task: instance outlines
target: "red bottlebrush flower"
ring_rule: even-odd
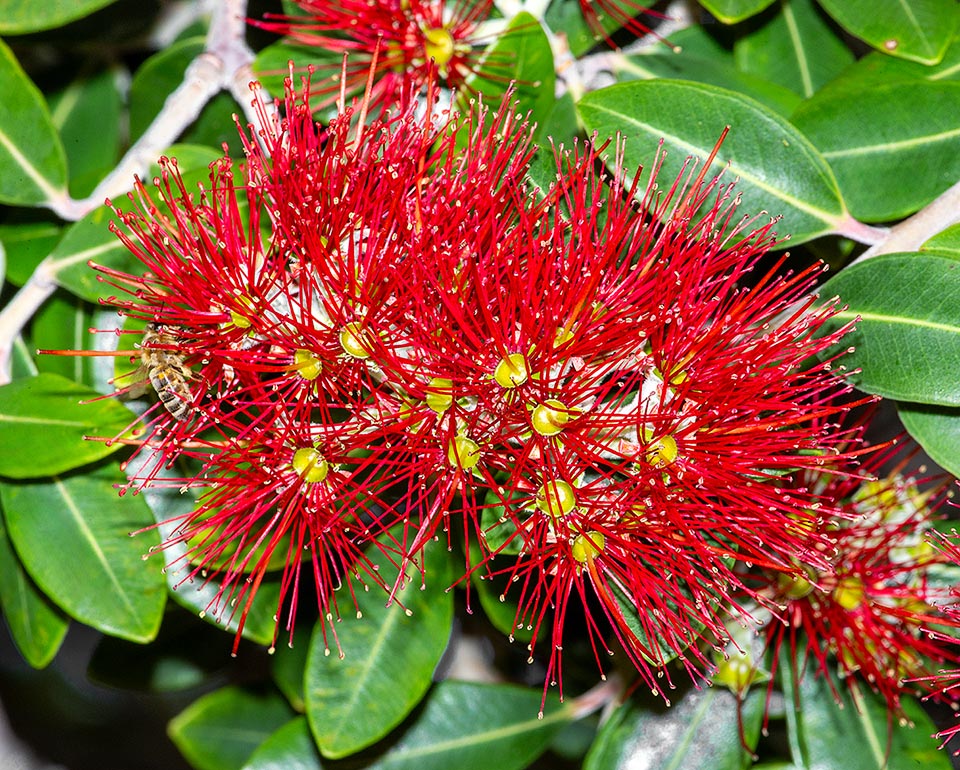
[[[251,21],[252,24],[330,53],[349,55],[344,76],[346,91],[353,92],[363,87],[373,69],[372,103],[386,108],[407,97],[413,87],[420,87],[437,80],[453,90],[462,86],[480,62],[478,26],[489,14],[494,0],[318,0],[295,0],[305,15],[299,16],[268,15],[265,21]],[[341,61],[335,61],[329,74],[334,83],[319,86],[320,94],[340,91]]]
[[[891,452],[874,454],[858,476],[837,476],[806,479],[817,491],[819,510],[835,510],[840,516],[822,518],[810,534],[823,534],[832,540],[827,568],[803,565],[803,574],[767,573],[769,585],[765,593],[783,608],[776,613],[784,621],[770,623],[767,643],[773,647],[775,658],[781,654],[784,641],[789,640],[789,655],[798,655],[798,633],[803,632],[808,640],[804,655],[814,659],[818,675],[831,676],[831,659],[835,659],[842,677],[857,674],[885,699],[892,712],[900,713],[900,697],[911,690],[906,681],[926,682],[936,664],[960,662],[960,651],[938,639],[934,629],[960,628],[960,618],[951,607],[957,598],[930,578],[932,572],[950,560],[927,542],[933,521],[933,512],[942,500],[943,486],[921,494],[914,480],[900,476],[899,469],[882,479],[869,480],[863,474],[888,462]]]

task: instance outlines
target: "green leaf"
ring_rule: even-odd
[[[845,349],[852,349],[837,363],[848,370],[861,369],[850,378],[857,388],[897,400],[955,406],[960,405],[960,379],[956,375],[960,354],[960,306],[955,300],[960,294],[960,264],[952,258],[928,254],[888,254],[872,258],[847,268],[826,283],[819,292],[821,297],[828,298],[838,295],[847,307],[835,315],[826,326],[831,329],[856,320],[856,328],[824,355],[829,357]]]
[[[775,0],[700,0],[700,4],[720,21],[726,24],[733,24],[758,14],[770,5]]]
[[[444,549],[435,546],[425,551],[427,585],[424,589],[418,576],[409,579],[391,606],[385,606],[387,594],[376,588],[358,595],[357,600],[361,617],[345,618],[336,625],[336,634],[343,658],[330,653],[324,634],[331,635],[331,630],[320,625],[315,629],[307,662],[305,685],[306,713],[318,746],[324,756],[335,758],[346,756],[374,743],[388,733],[416,706],[430,686],[433,672],[446,647],[453,617],[453,595],[444,589],[449,585],[448,556]],[[371,553],[371,559],[380,565],[380,574],[390,586],[398,572],[380,553]]]
[[[602,725],[584,764],[584,770],[624,770],[641,766],[646,770],[674,770],[680,768],[710,768],[714,770],[738,770],[752,766],[751,758],[741,745],[737,698],[727,689],[715,686],[688,690],[679,701],[666,709],[640,705],[631,701],[625,704]],[[761,688],[749,693],[742,705],[743,737],[752,750],[758,745],[765,704],[765,692]]]
[[[903,217],[918,210],[953,184],[960,175],[960,129],[955,118],[960,111],[960,83],[901,82],[878,84],[852,98],[849,92],[843,91],[815,97],[801,106],[792,117],[793,122],[817,147],[833,169],[842,193],[853,216],[865,221],[885,221]]]
[[[101,468],[89,474],[60,477],[31,482],[12,482],[0,484],[0,495],[11,541],[30,576],[47,595],[72,617],[107,634],[142,643],[153,640],[159,627],[165,603],[164,583],[159,568],[145,565],[142,556],[159,541],[154,530],[143,533],[134,538],[129,535],[153,523],[145,502],[137,495],[118,496],[116,486],[125,480],[110,468]]]
[[[276,694],[257,695],[236,687],[225,687],[200,698],[175,717],[168,726],[168,735],[183,755],[196,770],[240,770],[256,748],[278,728],[288,722],[293,715],[284,700]]]
[[[99,182],[116,164],[120,152],[121,98],[117,83],[117,73],[107,70],[84,74],[55,96],[51,101],[52,121],[58,129],[65,148],[69,173],[69,192],[75,198],[82,198],[90,194]]]
[[[865,41],[878,50],[902,58],[934,65],[940,61],[957,27],[956,0],[866,0],[817,0],[836,22],[851,34]]]
[[[854,61],[854,55],[830,26],[813,0],[778,0],[776,7],[777,13],[770,15],[769,19],[736,42],[734,52],[737,66],[743,71],[781,85],[805,97],[810,97]]]
[[[310,644],[311,629],[306,628],[305,624],[299,624],[295,630],[293,643],[280,645],[276,650],[271,661],[271,671],[273,679],[278,688],[284,695],[295,711],[302,713],[305,709],[305,703],[304,680]]]
[[[322,770],[321,759],[312,738],[306,718],[298,717],[283,725],[261,744],[243,767],[243,770]]]
[[[938,743],[930,737],[937,729],[915,698],[904,695],[901,700],[905,716],[915,727],[904,724],[889,713],[884,698],[868,691],[857,679],[839,681],[836,690],[840,704],[824,678],[807,669],[800,677],[792,668],[788,656],[784,656],[781,666],[784,695],[787,701],[797,706],[786,710],[787,723],[794,763],[804,770],[839,769],[850,770],[951,770],[949,754],[938,750]]]
[[[112,4],[116,0],[45,0],[38,2],[31,0],[0,0],[0,34],[15,35],[50,29],[87,16],[99,9]]]
[[[683,81],[649,81],[617,85],[585,95],[577,106],[588,131],[597,131],[601,140],[620,134],[627,138],[625,153],[628,169],[653,161],[658,141],[663,137],[668,154],[663,163],[660,186],[668,185],[688,156],[708,157],[725,126],[733,126],[712,167],[716,173],[727,166],[727,179],[739,178],[737,189],[742,197],[741,211],[748,215],[764,211],[783,217],[777,231],[790,235],[795,244],[835,230],[847,215],[830,168],[808,140],[780,116],[745,96],[719,88]]]
[[[18,286],[25,284],[35,269],[50,252],[59,240],[62,233],[61,227],[51,222],[40,221],[4,224],[0,224],[0,240],[7,259],[7,280]]]
[[[49,299],[33,318],[32,341],[36,348],[62,350],[91,350],[93,346],[93,336],[89,331],[91,320],[89,306],[83,301],[60,290]],[[38,355],[37,360],[38,371],[59,375],[78,383],[93,387],[92,365],[99,359],[81,356]]]
[[[929,239],[921,245],[920,252],[936,252],[944,256],[951,255],[955,255],[960,259],[960,224],[955,224]]]
[[[321,74],[333,71],[339,72],[342,62],[342,55],[316,46],[299,45],[289,39],[283,39],[267,46],[258,52],[252,67],[257,79],[269,93],[275,96],[282,96],[284,92],[284,79],[290,76],[288,62],[293,61],[297,72],[310,65],[314,65],[319,73],[313,77],[323,79]]]
[[[560,705],[555,698],[550,698],[543,718],[538,718],[542,695],[541,690],[502,685],[487,685],[447,680],[437,684],[431,692],[423,709],[388,752],[367,766],[365,770],[488,770],[521,770],[546,750],[552,739],[575,718],[571,706]]]
[[[572,55],[579,58],[603,41],[603,36],[588,23],[583,12],[583,5],[577,0],[556,0],[549,4],[544,21],[555,34],[562,33],[566,38],[569,49]],[[599,13],[599,25],[608,36],[622,27],[621,19],[637,16],[637,0],[604,0],[603,5],[607,8]],[[593,3],[595,9],[601,4]]]
[[[468,91],[481,93],[486,104],[496,109],[511,82],[514,88],[513,101],[518,102],[518,111],[522,113],[530,112],[532,121],[539,123],[546,119],[554,103],[555,76],[553,56],[548,38],[537,20],[527,12],[521,12],[514,17],[507,28],[484,53],[480,70],[468,80]]]
[[[897,407],[900,418],[909,434],[922,446],[924,450],[936,463],[955,476],[960,476],[960,408],[956,408],[903,402],[898,402]]]
[[[800,102],[800,98],[794,93],[780,86],[756,76],[738,71],[732,63],[699,58],[690,54],[669,52],[651,54],[623,55],[614,59],[613,69],[619,81],[661,79],[677,79],[699,82],[739,92],[756,100],[780,115],[787,117],[794,111]]]
[[[68,628],[69,620],[38,588],[25,571],[8,538],[3,516],[0,514],[0,606],[14,642],[26,661],[34,668],[43,668],[51,662],[59,649]]]
[[[27,76],[6,44],[0,41],[0,93],[4,94],[0,102],[0,202],[18,205],[38,205],[66,196],[66,164],[65,153],[42,95]]]
[[[120,436],[137,419],[128,409],[113,399],[103,397],[95,391],[55,374],[41,374],[33,378],[21,379],[0,388],[0,420],[6,446],[17,450],[0,453],[0,475],[16,478],[28,478],[52,475],[83,466],[115,452],[122,445],[99,440],[85,440],[84,435],[108,439]],[[91,404],[89,399],[99,399]]]

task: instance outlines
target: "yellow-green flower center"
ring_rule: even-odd
[[[543,484],[537,491],[535,497],[535,504],[536,508],[555,518],[566,514],[573,510],[576,505],[576,497],[573,487],[567,482],[560,480],[551,480]]]
[[[439,69],[443,69],[452,59],[456,49],[455,40],[452,34],[448,29],[442,27],[423,30],[424,48],[427,59],[433,59]]]
[[[651,441],[648,445],[646,452],[646,459],[649,464],[659,468],[665,467],[675,462],[679,455],[677,443],[675,439],[669,435],[665,435],[655,440]]]
[[[295,351],[294,360],[295,367],[300,376],[308,380],[313,380],[321,374],[322,366],[320,360],[315,354],[308,350],[304,349],[299,349]]]
[[[295,451],[292,461],[292,466],[294,470],[302,480],[308,483],[316,483],[324,480],[329,472],[329,464],[315,447],[302,447]]]
[[[550,399],[534,407],[531,416],[531,423],[534,431],[543,436],[553,436],[559,434],[570,421],[576,417],[579,411],[568,409],[560,400]]]
[[[353,321],[344,325],[339,334],[339,340],[341,347],[347,355],[359,359],[365,359],[370,357],[370,335],[362,326],[361,322]]]
[[[452,389],[452,380],[444,378],[433,378],[429,382],[426,388],[427,393],[425,399],[427,406],[432,410],[439,414],[449,409],[453,402]]]
[[[849,611],[855,610],[863,603],[865,596],[865,590],[863,584],[858,578],[850,576],[841,579],[832,594],[833,599],[842,607]]]
[[[514,388],[522,384],[528,379],[529,371],[523,354],[519,353],[515,353],[507,356],[498,363],[494,371],[494,380],[503,388]]]
[[[595,531],[591,531],[577,536],[574,540],[571,547],[571,554],[574,560],[582,564],[596,557],[604,548],[605,542],[605,538],[602,533]]]
[[[477,466],[479,462],[481,454],[479,445],[471,439],[462,435],[458,435],[449,443],[447,451],[447,459],[449,464],[462,470],[469,470]]]

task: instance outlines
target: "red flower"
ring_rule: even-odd
[[[943,486],[925,494],[920,492],[912,479],[902,477],[897,470],[882,480],[869,480],[863,475],[889,461],[890,452],[875,454],[858,476],[808,477],[809,483],[817,489],[818,510],[837,510],[840,516],[822,517],[811,532],[833,540],[827,568],[803,564],[802,574],[770,573],[767,594],[782,607],[777,613],[784,622],[772,622],[767,637],[776,657],[789,639],[788,655],[798,656],[798,634],[802,631],[808,640],[805,654],[815,661],[818,674],[830,678],[834,658],[842,676],[858,674],[887,701],[890,710],[900,713],[900,696],[909,690],[903,680],[926,681],[936,664],[960,662],[960,653],[931,632],[960,626],[960,617],[948,607],[956,601],[949,591],[931,581],[930,574],[949,559],[926,541],[932,525],[932,512],[942,499]]]
[[[373,69],[372,104],[387,108],[408,97],[412,87],[418,88],[437,80],[450,89],[459,88],[478,67],[481,57],[476,48],[481,42],[476,36],[478,24],[488,17],[494,0],[295,0],[304,14],[295,16],[268,15],[266,21],[252,21],[254,25],[291,38],[296,42],[318,48],[327,53],[349,55],[344,72],[346,91],[352,93],[362,88]],[[334,94],[340,91],[341,61],[338,55],[327,73],[333,83],[319,85],[319,93]]]

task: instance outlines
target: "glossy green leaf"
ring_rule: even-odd
[[[307,662],[305,685],[306,713],[319,748],[324,756],[337,758],[356,752],[383,737],[413,709],[430,687],[433,672],[445,649],[452,622],[453,596],[446,589],[449,584],[447,553],[443,548],[427,548],[426,563],[427,586],[423,589],[419,577],[411,578],[397,596],[398,601],[387,608],[385,591],[374,588],[357,596],[361,617],[346,617],[336,625],[336,634],[343,658],[326,646],[332,629],[319,626],[315,629]],[[377,552],[370,557],[380,565],[380,573],[389,586],[398,572]]]
[[[168,726],[168,734],[179,750],[196,770],[240,770],[256,748],[278,728],[287,723],[293,715],[286,703],[277,693],[257,695],[236,687],[225,687],[202,697],[174,718]]]
[[[909,434],[921,445],[926,453],[938,464],[953,475],[960,476],[960,408],[900,402],[897,407],[900,418]]]
[[[366,766],[365,770],[488,770],[521,770],[546,750],[552,739],[573,720],[572,706],[558,704],[556,698],[549,698],[543,719],[538,717],[542,695],[540,688],[528,689],[503,685],[487,685],[447,680],[437,684],[426,700],[424,708],[387,753]]]
[[[597,131],[601,140],[620,134],[626,138],[626,163],[629,169],[653,162],[659,140],[663,137],[668,154],[663,163],[660,186],[669,185],[687,157],[693,155],[704,159],[709,155],[726,125],[732,127],[711,169],[716,173],[725,168],[728,180],[740,179],[737,188],[742,197],[741,211],[748,215],[764,211],[783,217],[776,231],[791,235],[792,243],[801,242],[836,229],[846,215],[835,180],[827,163],[805,137],[781,117],[748,97],[719,88],[683,81],[649,81],[617,85],[585,95],[577,106],[588,131]]]
[[[39,587],[70,616],[107,634],[142,643],[153,639],[159,627],[166,598],[163,579],[158,566],[145,565],[143,555],[159,542],[155,531],[150,530],[131,538],[132,533],[150,525],[153,521],[142,497],[132,495],[120,496],[115,488],[125,480],[111,468],[101,468],[91,473],[26,482],[7,482],[0,485],[0,493],[10,538],[25,568]]]
[[[32,328],[32,341],[35,347],[42,349],[67,350],[92,350],[93,336],[89,331],[91,320],[90,308],[85,302],[61,291],[52,296],[34,317]],[[98,359],[82,356],[50,355],[38,355],[36,360],[39,371],[59,375],[78,383],[94,387],[91,367]]]
[[[938,742],[931,736],[937,729],[915,698],[905,695],[900,699],[904,714],[914,726],[905,725],[889,714],[885,701],[857,680],[836,682],[835,695],[823,676],[816,676],[810,668],[799,678],[785,659],[782,666],[784,695],[788,703],[796,703],[798,708],[787,708],[786,716],[794,763],[803,770],[823,770],[837,768],[848,770],[948,770],[952,767],[948,752],[938,751]]]
[[[956,182],[960,174],[960,129],[956,117],[960,110],[960,83],[902,82],[872,86],[853,100],[848,92],[838,92],[813,98],[801,106],[792,117],[794,124],[813,142],[830,164],[851,213],[863,221],[884,221],[903,217],[919,209]]]
[[[468,81],[469,92],[481,92],[485,103],[496,109],[511,82],[515,80],[513,99],[518,105],[518,112],[529,113],[533,122],[542,122],[548,115],[554,103],[555,72],[552,52],[548,38],[539,23],[529,13],[521,12],[514,17],[507,28],[486,51],[480,71]]]
[[[116,73],[108,70],[84,74],[51,99],[52,119],[60,134],[66,153],[69,176],[69,192],[75,198],[82,198],[90,194],[102,177],[112,170],[118,159],[120,148],[121,100]]]
[[[636,17],[638,4],[635,0],[604,0],[602,9],[596,2],[588,4],[590,8],[597,13],[597,19],[593,25],[585,18],[583,5],[577,0],[556,0],[549,4],[545,17],[546,24],[555,34],[562,33],[573,56],[579,57],[598,45],[606,45],[603,35],[610,35],[621,28],[623,19]],[[603,32],[595,28],[599,26]]]
[[[86,436],[108,439],[120,436],[136,417],[125,407],[114,399],[101,397],[97,392],[55,374],[41,374],[34,378],[18,380],[0,388],[0,420],[6,448],[16,450],[0,453],[0,475],[15,478],[28,478],[52,475],[85,465],[115,452],[121,445],[100,440],[84,440]]]
[[[22,286],[40,263],[50,252],[62,236],[61,226],[51,222],[39,221],[18,223],[0,224],[0,242],[6,255],[7,265],[6,279],[15,285]]]
[[[0,0],[0,34],[15,35],[39,31],[61,26],[69,22],[86,17],[95,11],[111,4],[116,0],[45,0],[38,2],[31,0]]]
[[[650,770],[708,767],[712,770],[739,770],[752,766],[751,758],[741,745],[737,698],[727,689],[716,686],[688,690],[678,701],[666,709],[626,703],[602,725],[584,764],[584,770],[626,770],[639,767]],[[759,740],[764,710],[765,693],[760,689],[749,694],[742,705],[743,737],[751,749],[755,748]]]
[[[11,357],[11,379],[16,380],[35,377],[39,372],[33,358],[33,350],[28,348],[22,337],[18,336],[14,341]]]
[[[857,0],[817,0],[833,19],[851,34],[865,41],[878,50],[902,58],[932,64],[939,62],[957,27],[958,16],[955,0]]]
[[[854,61],[854,55],[832,28],[814,0],[778,0],[766,21],[736,41],[734,52],[737,65],[742,71],[778,84],[806,97],[810,97]]]
[[[258,52],[252,67],[257,79],[271,95],[275,97],[284,95],[284,79],[289,77],[289,62],[293,60],[296,73],[303,74],[303,68],[313,64],[319,73],[313,78],[321,78],[330,71],[339,71],[342,65],[342,54],[326,50],[316,46],[299,45],[289,39],[283,39],[267,46]]]
[[[243,770],[322,770],[321,758],[313,741],[306,718],[298,717],[279,728],[259,746],[243,767]]]
[[[935,252],[945,256],[950,255],[955,255],[960,259],[960,224],[956,224],[929,239],[921,245],[920,252]]]
[[[271,671],[274,682],[290,703],[294,710],[301,713],[305,711],[305,703],[304,680],[312,630],[302,623],[296,626],[292,645],[288,642],[278,646],[271,660]]]
[[[826,356],[852,348],[834,367],[862,370],[852,376],[852,382],[862,390],[902,401],[960,406],[960,379],[956,375],[960,354],[960,305],[955,300],[960,294],[960,262],[948,257],[928,254],[890,254],[875,257],[845,269],[821,287],[820,296],[826,299],[839,295],[846,308],[834,316],[828,326],[832,328],[856,320],[856,329],[847,334]]]
[[[720,21],[726,24],[733,24],[758,14],[770,5],[775,0],[699,0],[700,4]]]
[[[0,513],[0,607],[14,643],[27,662],[35,668],[43,668],[51,662],[59,649],[68,628],[69,620],[39,589],[25,571],[8,538],[3,515]]]
[[[66,196],[66,162],[64,150],[42,95],[27,76],[6,44],[0,41],[0,93],[4,94],[0,102],[0,202],[18,205],[37,205]]]
[[[684,53],[668,53],[622,55],[614,60],[614,71],[620,81],[662,79],[677,79],[699,82],[739,92],[756,100],[775,112],[785,117],[789,116],[800,103],[800,97],[787,89],[756,76],[738,71],[733,64],[703,59]]]

